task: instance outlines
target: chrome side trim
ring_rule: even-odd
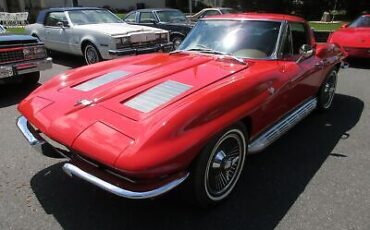
[[[292,112],[291,114],[284,118],[276,124],[256,138],[253,142],[249,144],[248,149],[248,154],[254,154],[260,152],[270,145],[289,130],[313,111],[317,106],[318,100],[314,98],[305,103]]]
[[[36,145],[43,144],[44,142],[43,140],[36,137],[35,136],[31,131],[28,126],[28,122],[26,118],[24,116],[20,116],[17,120],[17,125],[20,130],[25,138],[26,138],[30,145],[34,146]]]
[[[132,199],[144,199],[156,197],[169,191],[173,189],[182,183],[189,176],[189,172],[183,177],[174,180],[163,186],[153,190],[141,192],[136,192],[123,189],[107,182],[101,179],[82,170],[76,166],[70,163],[63,164],[63,169],[65,173],[72,177],[75,176],[80,178],[102,189],[121,197]]]
[[[181,83],[176,81],[169,80],[155,86],[133,98],[125,102],[124,105],[142,112],[147,113],[153,110],[162,105],[167,103],[173,99],[191,88],[192,86]]]

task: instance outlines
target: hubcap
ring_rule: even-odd
[[[181,39],[176,39],[173,41],[173,45],[174,49],[177,49],[180,45],[182,41]]]
[[[94,47],[89,46],[88,48],[87,46],[85,53],[86,51],[85,57],[86,55],[86,60],[88,64],[93,64],[98,62],[98,56],[97,52]]]
[[[336,73],[334,72],[332,72],[330,76],[324,86],[322,97],[323,104],[324,108],[329,108],[331,104],[335,94],[336,88]]]
[[[240,175],[244,163],[245,153],[245,142],[243,134],[238,130],[232,130],[227,133],[218,141],[213,150],[208,162],[206,171],[205,180],[205,185],[207,193],[210,198],[214,200],[220,200],[227,196],[231,192],[237,181]]]

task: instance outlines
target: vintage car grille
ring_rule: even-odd
[[[1,52],[1,49],[0,52],[0,63],[4,63],[15,62],[24,60],[24,58],[23,49],[18,49],[20,50],[16,50]]]
[[[132,43],[129,45],[124,48],[142,48],[153,47],[153,46],[165,43],[167,43],[167,39],[157,39],[157,40],[141,42],[136,42]]]

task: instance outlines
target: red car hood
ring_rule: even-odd
[[[212,56],[189,54],[153,54],[119,59],[81,68],[59,75],[42,86],[20,103],[19,108],[20,112],[27,117],[30,122],[51,138],[65,145],[82,152],[90,157],[108,164],[113,164],[115,160],[131,141],[136,139],[146,127],[142,125],[144,120],[153,116],[168,106],[175,103],[188,95],[247,67],[232,61],[222,61]],[[142,112],[126,105],[125,102],[160,84],[168,81],[181,83],[188,86],[187,90],[149,112]],[[101,143],[91,143],[91,140],[101,140]],[[119,147],[116,143],[122,143]],[[94,148],[90,147],[95,144]]]
[[[329,39],[329,42],[336,43],[344,47],[363,48],[370,48],[370,28],[343,28],[333,33]]]

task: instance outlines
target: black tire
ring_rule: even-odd
[[[21,76],[22,78],[22,83],[26,84],[27,85],[34,85],[39,82],[40,76],[40,72],[33,72],[31,73],[25,74]]]
[[[192,173],[192,181],[194,196],[197,205],[204,207],[208,207],[219,203],[228,198],[238,181],[243,169],[247,151],[247,142],[248,138],[247,131],[244,125],[240,123],[238,123],[225,130],[210,141],[197,158]]]
[[[85,60],[85,61],[88,65],[97,63],[101,61],[102,61],[102,59],[99,51],[96,47],[96,46],[89,42],[83,48],[83,52]]]
[[[318,110],[321,111],[325,111],[329,109],[331,107],[335,94],[337,82],[337,70],[332,70],[321,85],[318,95]]]
[[[183,40],[184,38],[181,36],[175,36],[172,38],[173,48],[175,51],[179,46]]]

